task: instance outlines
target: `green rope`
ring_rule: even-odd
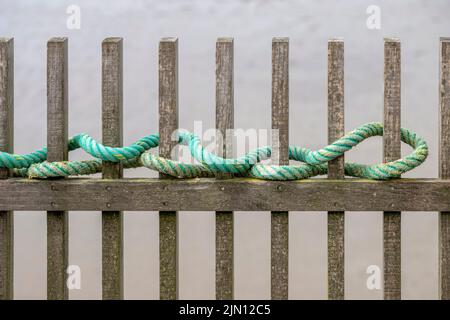
[[[268,180],[297,180],[328,173],[327,162],[342,155],[366,139],[370,137],[383,135],[383,125],[379,123],[368,123],[357,128],[336,141],[320,150],[314,151],[294,146],[289,146],[289,159],[299,161],[299,165],[286,165],[280,166],[259,163],[271,157],[271,147],[264,147],[256,149],[243,156],[236,159],[227,159],[219,157],[209,152],[202,146],[198,137],[191,133],[183,131],[179,133],[179,143],[188,146],[192,156],[199,164],[184,163],[156,156],[150,153],[150,149],[157,147],[159,142],[159,134],[151,135],[141,138],[130,146],[117,148],[104,146],[86,134],[80,134],[71,138],[68,143],[69,150],[82,149],[94,157],[94,160],[78,161],[46,162],[47,149],[43,148],[29,154],[21,155],[0,152],[0,168],[7,168],[12,169],[15,176],[35,178],[62,177],[77,175],[86,175],[101,172],[102,166],[102,161],[119,162],[123,164],[124,168],[134,168],[143,166],[165,174],[180,178],[213,177],[220,173],[230,173],[234,176],[249,177]],[[413,148],[412,153],[401,159],[386,163],[367,165],[355,163],[345,163],[345,174],[349,176],[380,180],[398,178],[402,174],[415,168],[424,162],[428,154],[428,148],[426,143],[423,139],[407,129],[401,128],[401,140]]]

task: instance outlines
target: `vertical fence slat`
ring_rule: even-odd
[[[439,153],[439,177],[442,179],[450,179],[450,38],[440,38],[440,120]],[[440,212],[439,221],[440,228],[439,233],[440,283],[439,287],[441,300],[450,300],[450,212]]]
[[[233,82],[233,49],[233,38],[218,38],[216,45],[216,127],[220,134],[217,148],[218,154],[227,157],[232,156],[232,144],[231,137],[227,136],[227,130],[234,128],[234,105]],[[234,298],[233,287],[233,211],[216,211],[216,299],[221,300],[230,300]],[[229,175],[224,174],[217,177],[226,179]]]
[[[104,145],[115,147],[123,146],[123,121],[122,117],[123,109],[123,42],[122,38],[107,38],[102,43],[102,141]],[[123,299],[123,213],[119,211],[102,211],[102,298],[110,300]],[[102,178],[107,179],[120,179],[123,175],[122,164],[103,161]]]
[[[401,118],[401,47],[399,39],[384,39],[384,53],[385,57],[384,72],[384,134],[383,141],[384,161],[387,162],[401,158],[401,138],[400,134]],[[384,296],[385,300],[401,299],[401,212],[389,211],[385,211],[383,216],[384,236]]]
[[[332,143],[341,137],[345,134],[344,121],[344,42],[341,40],[330,40],[328,43],[328,143]],[[344,248],[345,212],[341,211],[328,211],[328,299],[344,299]],[[344,155],[334,160],[328,162],[328,178],[333,179],[344,179]]]
[[[289,154],[288,150],[289,144],[289,38],[273,38],[272,43],[272,129],[277,130],[278,134],[275,133],[272,143],[273,153],[273,157],[278,157],[278,165],[285,165],[289,164]],[[272,299],[288,299],[288,245],[289,241],[288,232],[289,217],[288,212],[273,211],[271,214],[271,295]]]
[[[68,42],[67,38],[53,38],[48,41],[47,48],[47,144],[48,152],[47,158],[48,162],[68,160],[68,147],[67,143],[68,139]],[[64,211],[47,211],[47,299],[54,300],[68,299],[68,292],[66,282],[67,275],[66,273],[68,262],[68,212]]]
[[[171,158],[172,150],[177,143],[177,139],[173,139],[173,132],[178,129],[178,42],[177,38],[164,38],[160,40],[159,49],[159,132],[160,136],[159,149],[159,155],[166,158]],[[160,227],[160,299],[165,300],[173,300],[178,298],[178,254],[177,233],[178,225],[177,212],[173,211],[159,211]],[[159,178],[170,178],[161,174]]]
[[[14,98],[14,40],[11,38],[0,38],[0,151],[13,153],[13,130]],[[0,300],[13,299],[13,263],[14,217],[12,211],[0,211]],[[0,168],[0,179],[7,179],[10,175],[10,170],[6,169]]]

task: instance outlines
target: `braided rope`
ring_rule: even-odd
[[[368,123],[357,128],[328,146],[316,151],[294,146],[289,146],[289,159],[299,161],[299,165],[285,165],[281,166],[259,163],[271,157],[271,147],[264,147],[258,148],[241,157],[234,159],[228,159],[222,158],[209,152],[202,146],[199,138],[190,132],[183,131],[179,133],[179,143],[188,146],[191,154],[200,164],[183,163],[159,157],[150,153],[150,149],[157,147],[159,142],[159,135],[149,135],[126,147],[117,148],[104,146],[86,134],[80,134],[73,137],[68,141],[69,151],[81,148],[97,159],[92,160],[78,161],[46,162],[47,151],[45,147],[32,153],[21,155],[0,152],[0,168],[7,168],[12,169],[15,176],[35,178],[62,177],[77,175],[86,175],[100,172],[102,168],[102,161],[121,162],[125,168],[134,168],[143,166],[165,174],[180,178],[213,177],[218,173],[231,173],[235,176],[251,177],[268,180],[297,180],[328,173],[327,162],[342,155],[366,139],[370,137],[383,135],[383,125],[379,123]],[[380,180],[400,177],[400,175],[415,168],[424,162],[428,154],[428,148],[426,143],[423,139],[407,129],[401,128],[401,140],[413,148],[413,152],[401,159],[386,163],[367,165],[355,163],[345,163],[345,174],[349,176]]]

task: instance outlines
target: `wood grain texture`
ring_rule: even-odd
[[[62,180],[41,180],[12,178],[0,181],[0,210],[15,210],[19,211],[40,210],[101,211],[111,210],[144,211],[215,211],[390,211],[450,211],[450,181],[437,179],[412,179],[404,178],[392,181],[378,181],[357,179],[331,180],[321,178],[295,181],[268,181],[244,178],[238,178],[222,180],[210,179],[165,180],[151,179],[124,179],[116,180],[108,179],[70,178]]]
[[[159,48],[159,133],[160,137],[159,148],[159,155],[166,158],[172,158],[172,152],[174,147],[177,143],[177,139],[174,133],[178,128],[178,42],[177,38],[164,38],[160,41]],[[163,209],[159,214],[160,226],[160,300],[171,300],[178,299],[178,247],[177,240],[178,226],[177,211],[167,211]],[[160,179],[172,179],[161,174]]]
[[[68,42],[67,38],[51,38],[47,44],[47,153],[47,159],[49,162],[56,161],[63,161],[68,160],[68,147],[67,143],[68,139]],[[68,299],[68,291],[66,283],[67,278],[68,254],[68,211],[47,211],[47,300],[59,300]]]
[[[439,177],[442,179],[450,179],[450,38],[441,38],[440,43],[440,118],[439,151]],[[439,221],[440,228],[439,233],[440,283],[439,287],[440,293],[440,298],[444,300],[450,300],[450,210],[444,212],[440,212]]]
[[[385,39],[384,44],[384,53],[385,57],[384,70],[384,132],[383,141],[384,161],[387,162],[401,158],[401,138],[400,134],[401,120],[401,50],[400,41],[396,39]],[[385,211],[383,216],[384,236],[384,298],[387,300],[401,299],[401,212],[395,211]]]
[[[123,116],[123,42],[122,38],[107,38],[102,43],[102,140],[104,145],[115,147],[119,147],[123,145]],[[108,210],[102,212],[102,298],[105,300],[114,300],[123,299],[123,215],[122,211],[112,211]],[[102,178],[107,179],[120,179],[123,175],[123,170],[121,164],[104,161],[102,171]]]
[[[234,96],[233,92],[234,46],[233,38],[219,38],[216,43],[216,128],[220,134],[218,138],[217,145],[218,155],[225,157],[232,157],[232,137],[230,130],[234,128]],[[233,271],[233,265],[234,261],[233,256],[234,239],[233,234],[233,211],[216,211],[216,299],[221,300],[230,300],[234,298]],[[232,176],[223,174],[216,177],[223,180]]]
[[[14,40],[11,38],[0,38],[0,151],[13,153],[13,143],[14,87]],[[12,300],[14,295],[13,291],[14,251],[14,216],[12,211],[0,211],[0,300]],[[10,170],[6,169],[0,168],[0,179],[7,179],[10,175]]]
[[[328,41],[328,144],[334,142],[345,134],[344,119],[344,41],[336,39]],[[341,211],[328,211],[328,299],[339,300],[344,299],[344,256],[345,213]],[[344,179],[344,155],[328,162],[328,178],[333,179]]]
[[[279,165],[285,165],[289,164],[289,61],[289,42],[288,38],[273,38],[272,43],[272,136],[272,160],[276,161]],[[289,216],[287,211],[272,211],[271,216],[271,296],[273,300],[288,299],[288,265],[289,257],[288,250],[289,238],[288,234],[289,226]]]

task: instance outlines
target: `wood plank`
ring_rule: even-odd
[[[332,180],[318,178],[305,180],[285,182],[238,178],[224,180],[208,179],[167,180],[149,179],[124,179],[118,180],[79,178],[70,178],[63,180],[42,180],[14,178],[0,181],[0,209],[21,211],[42,210],[101,211],[111,210],[144,211],[179,211],[183,210],[194,211],[354,211],[450,211],[450,181],[437,179],[404,179],[391,181],[378,181],[358,179]]]
[[[68,47],[68,42],[67,38],[51,38],[47,44],[47,153],[47,158],[48,162],[68,160]],[[66,285],[68,260],[68,211],[59,211],[51,210],[47,212],[47,296],[48,300],[59,300],[68,299],[68,290]]]
[[[123,59],[123,39],[114,37],[105,39],[102,43],[102,140],[105,145],[114,147],[118,147],[123,145]],[[123,211],[102,211],[102,298],[105,300],[114,300],[123,299]],[[121,164],[104,161],[102,171],[102,178],[107,179],[120,179],[123,175],[123,170]]]
[[[273,38],[272,43],[272,133],[273,137],[272,142],[272,159],[276,161],[280,165],[285,165],[289,164],[289,61],[289,42],[288,38]],[[288,235],[289,225],[289,216],[287,211],[271,211],[271,296],[273,300],[288,299],[288,249],[289,239]]]
[[[439,177],[442,179],[450,179],[450,38],[440,38],[440,119],[439,152]],[[443,300],[450,300],[450,211],[441,211],[439,217],[440,231],[439,229],[440,267],[440,298]]]
[[[328,143],[333,143],[345,134],[344,117],[344,41],[337,39],[333,39],[328,42]],[[341,211],[328,211],[328,299],[339,300],[344,299],[344,256],[345,212]],[[344,179],[344,155],[334,160],[328,162],[328,178],[333,179]]]
[[[219,38],[216,43],[216,128],[220,134],[217,147],[219,156],[232,157],[232,136],[229,130],[234,128],[234,95],[233,91],[234,47],[233,38]],[[230,300],[234,298],[233,271],[233,252],[234,242],[233,231],[234,227],[233,222],[233,211],[216,211],[216,300]],[[220,179],[230,178],[231,175],[223,174],[216,177]]]
[[[172,152],[173,148],[177,143],[177,139],[173,138],[174,131],[178,129],[178,42],[177,38],[164,38],[160,40],[159,49],[159,132],[160,136],[159,149],[159,155],[168,158],[172,158]],[[169,211],[164,210],[159,212],[160,226],[160,300],[173,300],[178,299],[178,247],[177,240],[178,226],[177,211]],[[160,179],[171,179],[171,178],[160,174]]]
[[[0,151],[12,153],[13,152],[14,94],[14,42],[13,38],[0,38]],[[12,211],[0,211],[0,300],[12,300],[14,295],[13,290],[14,252],[14,216]],[[11,176],[11,171],[0,167],[0,179],[6,179]]]
[[[390,38],[384,40],[384,53],[385,57],[384,78],[384,132],[383,141],[384,161],[387,162],[401,158],[401,138],[400,134],[401,120],[401,51],[400,40]],[[401,299],[401,212],[397,211],[385,211],[383,215],[384,235],[384,298],[387,300],[396,300]]]

